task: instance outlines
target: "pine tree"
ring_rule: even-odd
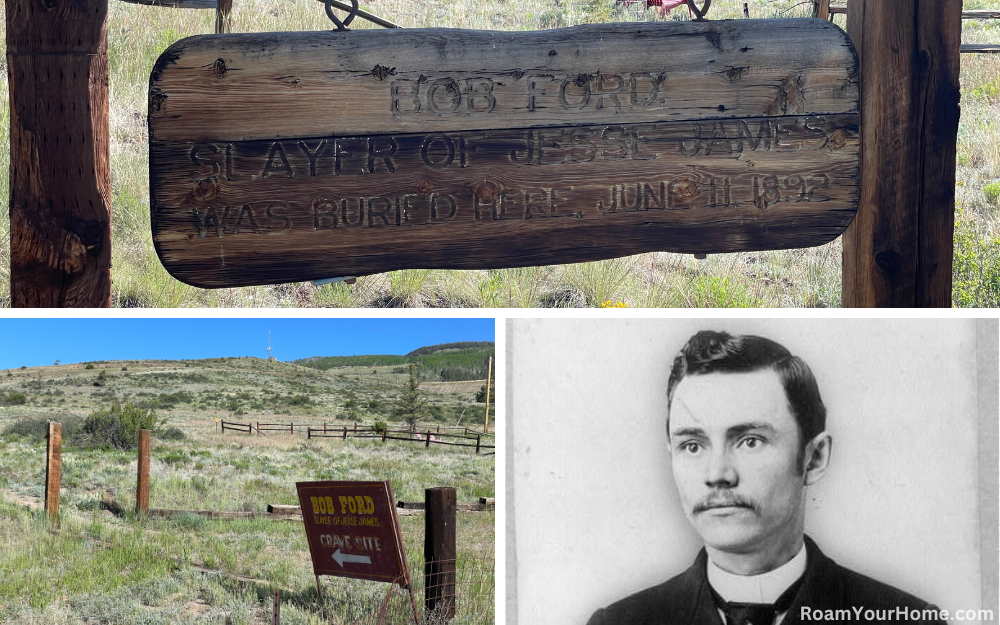
[[[414,363],[409,363],[409,380],[406,389],[397,401],[397,405],[394,415],[406,424],[414,432],[417,424],[426,414],[427,410],[427,406],[422,393],[419,388],[419,383],[416,377]]]

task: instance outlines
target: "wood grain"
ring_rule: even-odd
[[[49,421],[47,426],[46,472],[45,489],[45,509],[54,527],[59,527],[59,511],[61,480],[61,424]]]
[[[865,122],[862,138],[861,196],[858,217],[844,235],[843,278],[843,306],[951,306],[955,164],[955,146],[959,115],[958,63],[961,26],[961,0],[943,0],[933,3],[915,3],[904,0],[849,0],[848,28],[861,56],[862,110]]]
[[[136,514],[141,516],[148,515],[149,509],[149,489],[150,485],[149,480],[151,437],[151,430],[139,430],[137,461]]]
[[[7,58],[10,95],[10,138],[11,304],[16,307],[109,307],[111,282],[111,235],[108,101],[107,0],[7,0]]]
[[[594,260],[648,251],[707,253],[820,245],[838,236],[854,216],[858,191],[857,57],[841,30],[822,20],[744,20],[729,22],[595,25],[531,33],[497,33],[440,29],[190,37],[170,47],[156,63],[150,85],[150,165],[154,243],[164,265],[178,279],[204,288],[362,275],[403,268],[490,268]]]
[[[425,489],[425,543],[424,547],[425,607],[428,612],[435,612],[441,620],[449,620],[455,616],[457,598],[455,590],[456,561],[456,489],[452,487],[437,487]]]

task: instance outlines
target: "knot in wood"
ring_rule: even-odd
[[[213,72],[216,77],[224,77],[229,70],[223,58],[218,58],[212,65]]]

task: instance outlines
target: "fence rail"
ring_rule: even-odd
[[[1000,53],[1000,45],[994,44],[980,44],[971,43],[960,45],[960,53]],[[963,20],[1000,19],[1000,10],[967,10],[962,12],[961,16]],[[847,5],[829,5],[829,14],[847,14]]]
[[[221,420],[221,431],[230,430],[250,434],[255,430],[260,434],[267,432],[286,432],[294,435],[296,426],[301,431],[305,429],[308,439],[316,438],[367,439],[394,440],[408,442],[422,443],[428,448],[431,444],[475,448],[477,454],[485,450],[495,450],[495,444],[484,444],[484,439],[494,441],[495,433],[470,433],[468,428],[454,428],[444,427],[428,428],[421,430],[385,428],[377,432],[369,425],[354,423],[352,428],[347,426],[333,427],[325,423],[319,428],[309,424],[281,423],[248,423],[228,422]],[[439,431],[443,429],[463,430],[464,434],[454,434]],[[445,438],[467,442],[455,442],[440,440]],[[406,436],[393,436],[393,434],[405,434]]]

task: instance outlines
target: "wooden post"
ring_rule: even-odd
[[[382,429],[382,442],[384,443],[386,439],[387,425]]]
[[[455,614],[456,526],[456,489],[450,486],[425,489],[425,607],[427,611],[437,611],[438,619],[445,620],[453,618]]]
[[[233,0],[218,0],[215,30],[216,34],[231,33],[231,18],[232,4]]]
[[[48,422],[45,490],[45,509],[54,527],[59,528],[59,507],[61,463],[61,423]]]
[[[856,218],[843,237],[843,307],[951,307],[956,144],[959,115],[959,60],[962,0],[918,2],[911,0],[848,0],[847,30],[862,61],[860,81],[862,128],[860,204]]]
[[[477,434],[476,453],[480,453],[480,449],[481,435]]]
[[[344,426],[343,433],[343,440],[346,441],[347,434],[347,430],[346,426]]]
[[[324,434],[328,433],[327,432],[327,425],[324,421],[323,428]]]
[[[149,476],[150,462],[151,430],[139,430],[137,472],[136,509],[137,515],[146,516],[149,510]]]
[[[489,360],[488,372],[486,390],[486,395],[485,399],[486,403],[485,419],[484,432],[488,434],[488,423],[490,399],[490,385],[492,373],[492,357],[490,357]]]
[[[431,432],[429,429],[426,433],[426,437],[425,448],[429,448],[431,437]]]
[[[307,440],[310,439],[311,439],[311,434],[312,428],[311,428],[307,426]]]
[[[293,422],[290,422],[290,434],[294,434],[294,426]]]
[[[111,188],[109,158],[107,0],[6,0],[8,81],[10,96],[10,274],[11,306],[18,307],[109,307],[111,303]]]
[[[829,20],[830,10],[830,0],[813,0],[814,7],[813,12],[813,17],[825,20]]]
[[[280,590],[275,590],[273,600],[273,625],[279,625],[280,621]]]

